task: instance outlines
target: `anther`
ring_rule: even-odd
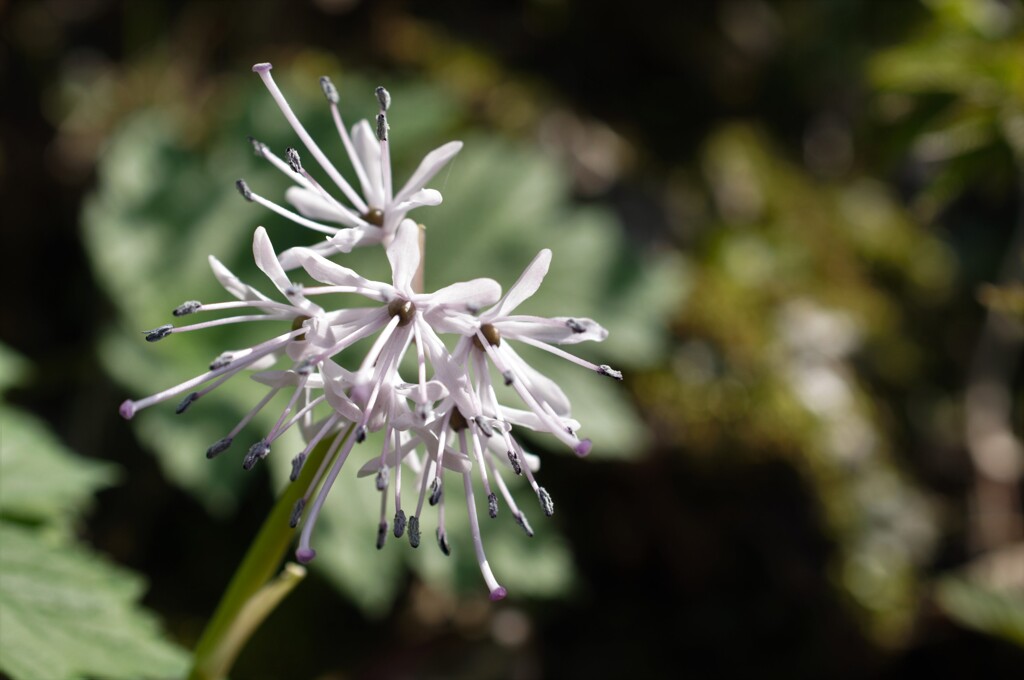
[[[440,549],[445,556],[450,556],[451,553],[446,534],[442,532],[439,527],[437,530],[437,538]]]
[[[388,525],[387,521],[381,521],[378,527],[378,532],[376,544],[377,549],[379,550],[383,548],[385,544]]]
[[[621,371],[616,370],[607,365],[600,365],[597,370],[597,373],[601,375],[611,377],[617,380],[621,381],[623,378]]]
[[[484,435],[489,438],[493,436],[494,430],[487,418],[483,416],[477,416],[473,419],[477,426]]]
[[[255,443],[250,447],[243,460],[243,469],[247,470],[251,470],[256,463],[266,457],[270,450],[270,445],[264,438]]]
[[[517,454],[514,450],[508,450],[507,454],[510,463],[516,475],[522,475],[522,468],[521,463]]]
[[[378,86],[375,90],[375,94],[382,110],[386,112],[389,108],[391,103],[391,97],[389,91],[382,86]]]
[[[489,323],[481,324],[480,332],[490,345],[495,347],[500,346],[501,340],[501,333],[496,327]],[[473,341],[476,347],[484,352],[484,348],[479,338],[479,334],[473,335]]]
[[[312,371],[312,369],[316,362],[313,358],[306,358],[296,364],[294,369],[297,374],[303,376],[309,375]]]
[[[505,370],[502,374],[503,379],[506,386],[511,386],[514,382],[514,374],[509,370]]]
[[[553,501],[550,495],[544,487],[538,487],[537,492],[538,498],[545,515],[549,517],[553,515],[554,509]]]
[[[291,464],[292,468],[290,475],[290,481],[295,482],[298,478],[307,456],[305,453],[300,453],[294,457]]]
[[[176,408],[175,411],[176,414],[182,414],[188,409],[192,402],[193,402],[199,398],[199,392],[191,392],[182,400]]]
[[[247,184],[243,179],[238,179],[236,182],[236,187],[241,195],[248,201],[253,201],[253,194],[251,190]]]
[[[233,354],[226,352],[220,355],[211,362],[208,369],[212,371],[228,366],[233,360]]]
[[[416,311],[416,307],[411,301],[400,298],[396,298],[389,303],[387,308],[390,316],[399,318],[398,326],[401,327],[407,326],[413,319]]]
[[[172,312],[172,316],[179,317],[189,315],[197,311],[202,307],[202,303],[197,300],[189,300],[176,307]]]
[[[356,427],[355,434],[355,439],[357,443],[361,443],[365,440],[367,435],[365,426],[360,425]]]
[[[421,540],[421,534],[419,526],[419,518],[415,515],[408,518],[408,530],[410,545],[414,548],[418,548]]]
[[[405,531],[407,523],[405,512],[400,509],[395,514],[393,531],[395,538],[401,538]]]
[[[304,286],[300,283],[292,283],[286,287],[284,291],[285,295],[289,297],[293,297],[301,294]]]
[[[320,78],[320,83],[323,93],[330,104],[338,104],[340,100],[340,97],[337,89],[329,77],[325,76]]]
[[[570,318],[565,321],[565,325],[574,333],[578,334],[583,333],[588,329],[584,325],[575,319]]]
[[[376,208],[372,208],[362,215],[363,219],[370,224],[378,227],[382,227],[384,222],[384,212],[380,209]]]
[[[300,157],[298,151],[293,147],[288,147],[285,152],[285,159],[287,163],[294,172],[301,174],[303,173],[303,169]]]
[[[253,149],[255,155],[262,157],[264,157],[268,149],[267,145],[252,136],[248,136],[247,138],[249,142]]]
[[[289,526],[292,528],[296,528],[301,518],[306,502],[306,498],[299,498],[294,505],[289,522]]]
[[[388,133],[389,127],[385,112],[377,113],[376,120],[376,135],[379,141],[383,142],[388,140]]]
[[[155,342],[161,340],[169,335],[174,327],[170,323],[151,330],[143,331],[146,341],[151,342]]]
[[[388,468],[383,468],[377,473],[376,480],[376,487],[378,491],[382,491],[386,489],[388,485],[389,474],[388,473]]]
[[[493,519],[497,517],[498,511],[498,504],[496,495],[492,493],[488,495],[488,510],[489,516]]]
[[[212,459],[230,447],[234,439],[230,437],[224,437],[213,444],[207,449],[206,456],[208,459]]]
[[[534,532],[527,519],[525,515],[521,511],[516,514],[515,518],[518,525],[523,528],[528,537],[534,537]]]
[[[440,501],[443,493],[441,484],[439,478],[435,477],[432,481],[430,487],[432,491],[428,500],[430,506],[436,506]]]

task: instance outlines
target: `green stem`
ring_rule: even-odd
[[[334,439],[321,442],[312,450],[297,480],[287,485],[270,512],[236,572],[197,644],[189,680],[220,680],[226,677],[237,654],[252,633],[274,607],[245,607],[275,576],[295,535],[289,524],[294,505],[307,489]],[[275,605],[301,577],[294,574],[286,581],[290,587],[278,590],[279,586],[273,588],[280,596],[265,600]],[[348,437],[353,429],[349,428],[345,433],[338,436]],[[258,619],[253,619],[255,611],[260,613]]]

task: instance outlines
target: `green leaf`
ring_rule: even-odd
[[[111,464],[85,459],[68,451],[43,423],[31,415],[0,405],[0,515],[11,516],[34,521],[57,521],[87,506],[96,491],[110,485],[116,477],[115,467]]]
[[[0,670],[17,680],[57,680],[99,677],[115,679],[160,678],[180,677],[185,668],[187,654],[162,638],[154,618],[135,604],[144,588],[141,580],[129,572],[110,564],[85,548],[60,544],[40,533],[0,521],[0,632]]]
[[[940,581],[936,594],[938,603],[948,615],[962,624],[985,633],[1001,637],[1018,645],[1024,646],[1024,598],[1020,593],[1004,592],[958,577],[948,577]]]

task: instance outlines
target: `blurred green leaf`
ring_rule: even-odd
[[[0,521],[0,638],[0,669],[15,680],[67,680],[89,677],[124,679],[180,677],[186,668],[187,654],[163,639],[154,618],[136,605],[143,589],[142,581],[130,573],[106,562],[84,548],[53,541],[44,534]]]
[[[962,624],[988,634],[1003,638],[1018,645],[1024,646],[1024,597],[1019,593],[1007,593],[958,577],[951,576],[941,580],[937,586],[936,597],[939,604],[948,615]]]
[[[31,415],[0,405],[0,515],[28,520],[49,522],[66,519],[72,513],[87,507],[96,491],[110,485],[116,478],[115,467],[109,464],[85,459],[68,451],[44,424]]]

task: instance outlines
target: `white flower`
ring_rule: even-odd
[[[253,71],[260,76],[284,115],[306,148],[344,196],[347,204],[335,198],[303,167],[295,148],[287,149],[284,161],[272,153],[266,145],[253,140],[255,151],[287,174],[298,184],[286,191],[286,199],[298,209],[298,214],[276,204],[253,192],[244,181],[239,180],[238,188],[246,199],[257,202],[299,224],[330,236],[326,241],[313,247],[315,251],[325,255],[351,251],[354,247],[378,243],[388,246],[407,213],[417,207],[436,205],[442,202],[441,193],[425,186],[436,174],[463,146],[459,141],[450,142],[428,153],[403,187],[396,192],[392,186],[388,133],[387,110],[390,105],[390,94],[380,86],[376,91],[379,107],[375,129],[365,120],[359,121],[348,134],[337,105],[339,100],[337,89],[326,76],[320,81],[331,109],[331,113],[361,188],[361,193],[356,191],[331,162],[301,124],[271,76],[271,63],[253,65]],[[295,251],[287,251],[280,257],[286,270],[298,266]]]
[[[261,226],[254,233],[253,252],[256,263],[288,301],[277,302],[244,283],[212,255],[209,259],[215,277],[236,300],[227,302],[205,303],[193,300],[183,303],[172,312],[176,318],[196,313],[226,310],[250,310],[258,313],[233,316],[182,326],[166,325],[146,332],[146,340],[153,342],[174,334],[230,324],[263,321],[287,322],[289,330],[261,343],[246,348],[224,352],[212,361],[208,371],[180,384],[139,400],[127,400],[120,405],[119,413],[128,420],[140,410],[182,394],[187,394],[176,410],[179,414],[185,412],[191,404],[218,387],[243,370],[259,370],[271,367],[284,355],[292,360],[291,370],[259,373],[252,377],[270,388],[264,397],[226,436],[207,449],[208,458],[227,450],[235,437],[281,389],[292,388],[292,396],[277,422],[268,434],[251,447],[243,463],[248,468],[267,455],[272,441],[308,414],[324,397],[310,398],[310,391],[322,388],[322,380],[314,371],[318,362],[315,358],[332,340],[324,310],[304,296],[301,286],[290,281],[276,257],[271,241]]]

